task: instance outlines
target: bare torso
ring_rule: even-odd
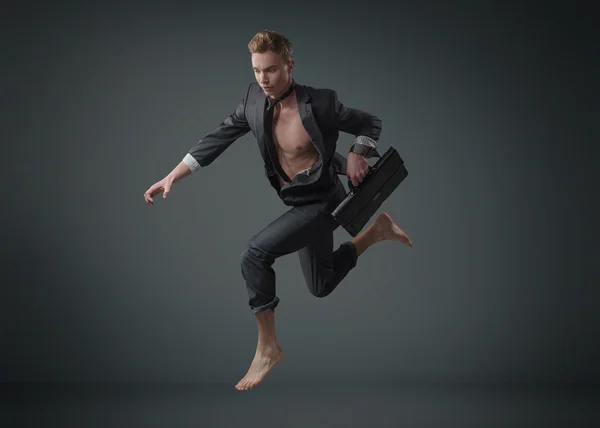
[[[296,98],[294,92],[282,102],[278,103],[274,111],[272,136],[273,135],[280,165],[289,178],[292,179],[301,171],[311,167],[318,159],[318,153],[310,138],[302,124],[298,109]],[[282,185],[286,182],[279,177],[280,184]]]

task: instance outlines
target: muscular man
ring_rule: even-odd
[[[256,318],[258,329],[258,341],[256,351],[247,374],[234,386],[239,390],[248,390],[259,384],[283,355],[275,334],[274,311],[279,302],[276,292],[273,264],[278,257],[297,252],[309,292],[318,297],[328,296],[356,264],[359,256],[374,243],[384,240],[398,241],[412,248],[412,243],[404,231],[395,224],[387,213],[380,214],[372,224],[354,238],[333,249],[333,232],[339,225],[330,214],[344,198],[346,192],[338,175],[346,175],[356,187],[362,182],[368,170],[367,159],[374,154],[381,129],[381,121],[371,114],[345,106],[340,102],[335,91],[297,84],[291,76],[294,65],[291,44],[287,38],[273,31],[266,30],[256,34],[248,44],[256,81],[249,85],[246,94],[233,113],[222,121],[220,125],[197,142],[174,169],[164,178],[151,186],[144,195],[147,204],[154,204],[153,197],[161,192],[165,199],[175,182],[209,164],[236,140],[250,131],[255,135],[264,162],[265,174],[278,196],[290,209],[251,238],[241,257],[241,270],[249,296],[249,305]],[[340,130],[356,137],[347,159],[335,151]]]

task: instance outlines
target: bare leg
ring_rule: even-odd
[[[400,242],[412,248],[412,243],[404,231],[398,227],[387,213],[381,213],[371,225],[351,240],[357,248],[357,253],[359,256],[371,246],[377,242],[384,240],[391,240]]]
[[[265,377],[270,371],[283,357],[283,352],[276,340],[274,316],[274,311],[269,309],[255,314],[258,328],[258,342],[256,352],[253,360],[247,373],[238,383],[235,388],[239,390],[249,390],[261,383]]]

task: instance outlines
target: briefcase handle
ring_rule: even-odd
[[[350,179],[348,179],[348,186],[352,194],[355,194],[361,186],[368,178],[372,173],[374,167],[369,165],[367,174],[365,176],[362,182],[356,187],[353,185]],[[379,151],[375,150],[372,156],[373,157],[381,158],[381,155],[377,152]]]

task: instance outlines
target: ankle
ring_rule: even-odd
[[[260,343],[257,345],[256,354],[262,356],[267,355],[271,355],[280,352],[280,348],[278,344],[275,342],[270,342],[268,343]]]
[[[376,229],[374,225],[370,225],[369,227],[351,240],[357,250],[357,256],[359,256],[363,253],[370,247],[376,243],[385,239],[380,230]]]

